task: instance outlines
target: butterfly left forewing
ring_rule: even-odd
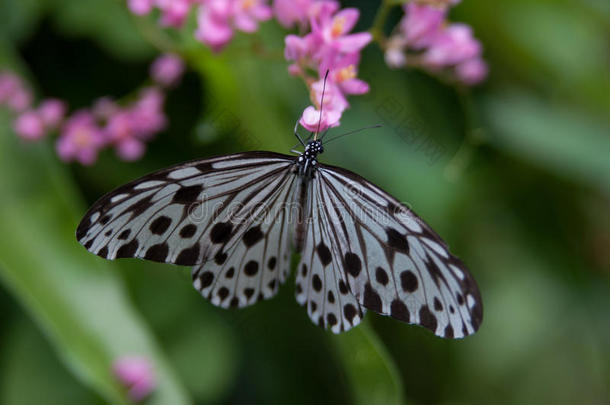
[[[260,203],[283,186],[289,175],[294,160],[288,156],[267,152],[249,152],[190,162],[151,174],[121,187],[98,200],[84,217],[77,229],[77,240],[90,251],[107,259],[134,257],[182,265],[193,265],[203,263],[236,241],[247,229],[247,223],[241,218],[250,218],[260,210]]]
[[[331,233],[337,235],[336,242],[350,289],[361,305],[376,312],[410,323],[427,327],[440,337],[457,338],[473,334],[478,328],[482,318],[482,304],[476,283],[463,264],[449,253],[445,243],[420,219],[400,202],[359,176],[345,170],[321,165],[318,178],[321,197],[317,203],[332,209],[332,220],[329,226]]]

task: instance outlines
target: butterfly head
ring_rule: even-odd
[[[317,163],[317,155],[323,153],[324,149],[321,141],[317,140],[312,140],[306,144],[304,152],[300,154],[297,160],[298,172],[303,176],[308,178],[313,177],[316,169]]]
[[[321,141],[317,140],[313,140],[308,142],[303,153],[304,157],[307,158],[311,158],[315,159],[317,155],[323,153],[324,149]]]

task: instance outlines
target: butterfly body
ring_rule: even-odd
[[[291,252],[298,252],[301,258],[296,270],[296,298],[314,322],[337,333],[359,324],[367,309],[406,322],[423,326],[442,337],[459,338],[475,333],[482,319],[482,303],[476,283],[461,261],[449,253],[447,246],[434,231],[402,203],[356,174],[341,168],[319,164],[316,157],[323,152],[322,142],[315,140],[307,143],[304,152],[295,157],[271,152],[247,152],[194,161],[161,170],[122,186],[98,200],[85,215],[77,230],[77,240],[90,251],[107,259],[133,257],[193,267],[192,275],[195,288],[215,305],[223,307],[243,307],[274,296],[289,274]]]

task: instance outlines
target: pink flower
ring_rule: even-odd
[[[138,99],[131,108],[131,117],[134,130],[138,137],[142,139],[148,139],[157,132],[163,130],[167,124],[167,120],[163,110],[165,98],[164,93],[155,87],[149,87],[142,90]]]
[[[401,21],[400,26],[402,32],[408,45],[414,49],[421,49],[431,44],[441,28],[446,15],[446,9],[413,2],[409,2],[404,7],[406,15]]]
[[[300,124],[309,131],[314,132],[318,131],[322,132],[331,127],[335,127],[339,125],[342,112],[338,111],[324,109],[321,116],[321,121],[320,118],[320,111],[309,105],[304,111],[299,121]],[[320,120],[320,126],[317,125]]]
[[[423,55],[423,62],[430,67],[435,68],[458,64],[459,63],[477,56],[481,53],[481,44],[473,37],[471,28],[464,24],[452,24],[441,32],[430,45]]]
[[[479,83],[484,80],[487,76],[488,72],[488,67],[486,63],[480,58],[474,58],[461,63],[456,66],[456,73],[458,78],[464,83],[468,85],[473,85]]]
[[[123,159],[129,161],[137,160],[142,157],[145,151],[145,141],[149,139],[166,125],[166,120],[163,110],[164,97],[163,93],[154,87],[142,90],[140,98],[131,105],[124,108],[117,108],[107,119],[107,123],[104,129],[107,138],[115,148],[118,155]]]
[[[285,38],[285,48],[284,55],[287,60],[296,62],[289,66],[289,72],[294,75],[298,75],[303,73],[302,67],[309,67],[317,70],[318,62],[314,61],[313,55],[320,47],[320,41],[315,36],[307,35],[305,37],[301,37],[294,35],[287,35]]]
[[[203,3],[199,9],[198,20],[198,27],[196,33],[196,38],[209,46],[216,52],[220,51],[233,38],[233,29],[238,29],[245,32],[253,32],[257,30],[259,21],[264,21],[271,18],[272,12],[269,6],[265,4],[263,0],[208,0]]]
[[[65,115],[66,111],[66,103],[58,99],[54,99],[50,98],[42,101],[37,110],[46,129],[54,129],[58,127],[63,119]]]
[[[235,27],[242,31],[250,33],[256,31],[258,28],[258,22],[269,20],[272,16],[271,8],[265,4],[263,0],[235,0],[233,4],[233,20]]]
[[[348,34],[355,25],[359,17],[359,11],[354,8],[348,8],[340,11],[333,15],[329,14],[327,9],[320,13],[319,18],[312,18],[312,31],[311,35],[317,36],[321,39],[322,47],[317,56],[321,60],[330,52],[351,53],[361,51],[372,39],[371,33],[365,32],[353,34]]]
[[[193,0],[156,0],[161,11],[161,18],[160,23],[164,26],[169,26],[179,28],[184,24],[190,10]]]
[[[40,114],[32,110],[28,110],[28,111],[21,113],[16,119],[13,125],[15,132],[24,139],[29,140],[36,140],[42,138],[45,134],[45,130],[43,121],[41,118]]]
[[[312,96],[315,106],[310,106],[305,109],[299,122],[304,127],[310,131],[316,131],[318,128],[318,121],[320,121],[320,126],[319,130],[323,131],[331,127],[339,126],[339,121],[344,110],[350,106],[342,93],[339,87],[329,79],[324,87],[324,80],[319,80],[311,85]],[[320,120],[320,107],[322,110],[322,119]],[[322,93],[324,93],[324,97],[322,101]]]
[[[195,35],[198,39],[212,48],[215,52],[219,52],[233,37],[233,30],[229,24],[229,20],[231,13],[231,8],[228,2],[221,0],[211,0],[199,8],[198,17],[198,27]]]
[[[118,112],[120,107],[109,97],[102,97],[95,101],[92,108],[92,112],[96,119],[103,121],[107,120],[113,115]]]
[[[272,7],[274,15],[280,24],[286,28],[290,28],[297,24],[304,26],[307,22],[309,14],[308,13],[312,3],[312,0],[274,0]]]
[[[369,87],[367,83],[361,80],[356,77],[358,72],[357,67],[359,63],[360,57],[359,53],[352,53],[345,55],[340,55],[334,58],[328,58],[333,64],[322,63],[319,70],[320,77],[324,76],[327,70],[329,71],[329,82],[337,85],[340,92],[344,94],[363,94],[369,92]]]
[[[102,131],[97,125],[92,114],[88,111],[82,110],[71,116],[63,126],[61,135],[57,141],[56,146],[57,152],[60,158],[65,161],[71,161],[76,160],[85,165],[91,165],[97,160],[98,152],[105,144],[104,135]]]
[[[113,365],[113,371],[118,380],[128,389],[128,395],[131,400],[135,402],[139,402],[146,398],[155,389],[156,385],[155,377],[153,372],[153,368],[149,361],[145,357],[125,356],[117,359]]]
[[[0,104],[4,104],[14,111],[17,112],[23,112],[31,106],[32,100],[32,94],[25,86],[21,78],[12,72],[0,72]]]
[[[166,87],[170,87],[176,84],[180,79],[184,71],[184,64],[181,58],[173,54],[164,54],[156,59],[151,66],[150,73],[154,81]]]
[[[131,12],[137,15],[144,15],[149,14],[153,7],[153,0],[128,0],[128,7]]]

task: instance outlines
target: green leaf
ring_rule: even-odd
[[[403,396],[403,390],[398,370],[382,342],[366,322],[343,334],[339,335],[334,339],[352,389],[353,396],[356,404],[361,405],[377,404],[396,405],[405,403]]]
[[[607,155],[610,150],[610,127],[607,123],[568,107],[559,105],[551,106],[538,99],[522,94],[503,95],[488,98],[484,105],[484,113],[493,130],[489,140],[497,147],[573,180],[584,182],[610,193],[610,160]]]
[[[153,53],[154,48],[144,40],[135,27],[126,6],[126,2],[114,0],[88,0],[85,5],[81,0],[52,0],[55,4],[53,16],[56,23],[65,33],[76,36],[86,36],[96,41],[109,51],[127,59],[136,59],[149,56]]]
[[[52,152],[52,143],[24,144],[10,131],[7,117],[0,117],[0,222],[5,231],[0,234],[0,279],[28,311],[45,333],[69,368],[83,381],[112,403],[126,403],[125,392],[112,375],[111,365],[118,356],[135,354],[146,356],[153,364],[159,386],[148,403],[155,404],[187,404],[189,400],[144,323],[132,307],[114,266],[90,254],[75,241],[74,232],[78,220],[84,209],[65,168],[60,165]]]

